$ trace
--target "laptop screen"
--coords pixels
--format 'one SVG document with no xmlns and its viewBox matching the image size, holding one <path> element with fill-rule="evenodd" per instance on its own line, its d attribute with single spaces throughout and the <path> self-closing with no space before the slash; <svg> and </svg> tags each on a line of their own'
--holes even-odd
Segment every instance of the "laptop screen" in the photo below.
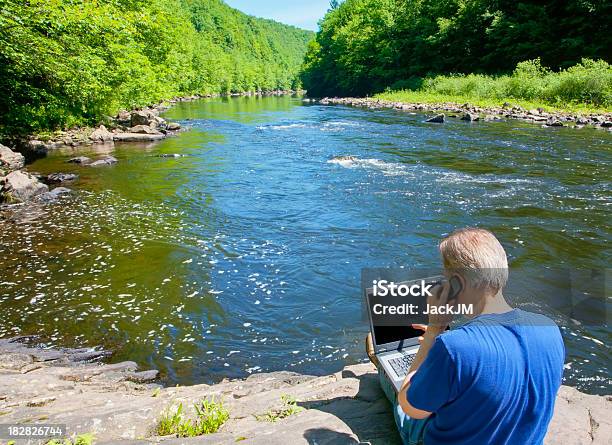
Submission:
<svg viewBox="0 0 612 445">
<path fill-rule="evenodd" d="M 377 345 L 385 344 L 404 340 L 417 337 L 423 334 L 423 331 L 415 329 L 409 326 L 374 326 L 374 337 Z"/>
<path fill-rule="evenodd" d="M 427 324 L 428 316 L 424 314 L 426 306 L 426 297 L 420 295 L 416 296 L 382 295 L 378 294 L 374 295 L 372 288 L 366 288 L 366 300 L 368 307 L 370 322 L 375 344 L 377 346 L 398 342 L 419 337 L 424 332 L 412 327 L 413 323 Z M 393 315 L 387 315 L 380 312 L 383 306 L 405 307 L 409 305 L 414 309 L 414 313 L 405 313 Z M 432 283 L 437 281 L 437 276 L 426 280 L 408 281 L 401 282 L 401 284 L 424 283 Z"/>
</svg>

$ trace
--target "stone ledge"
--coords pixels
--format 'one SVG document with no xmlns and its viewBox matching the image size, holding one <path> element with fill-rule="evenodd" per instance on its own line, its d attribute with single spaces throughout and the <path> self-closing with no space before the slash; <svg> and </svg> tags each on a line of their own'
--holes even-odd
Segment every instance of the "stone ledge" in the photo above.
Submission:
<svg viewBox="0 0 612 445">
<path fill-rule="evenodd" d="M 349 366 L 336 374 L 319 377 L 303 375 L 285 371 L 253 375 L 244 380 L 226 381 L 213 385 L 199 385 L 163 388 L 148 382 L 156 376 L 156 371 L 137 371 L 136 363 L 128 362 L 104 365 L 98 361 L 108 354 L 98 350 L 42 349 L 28 346 L 12 339 L 0 341 L 0 423 L 40 421 L 67 424 L 70 433 L 95 433 L 97 443 L 145 444 L 149 443 L 178 444 L 236 444 L 265 445 L 306 444 L 331 445 L 359 444 L 363 442 L 388 445 L 400 444 L 390 407 L 379 386 L 375 369 L 370 363 Z M 554 417 L 544 444 L 607 444 L 612 434 L 612 421 L 609 415 L 612 404 L 612 398 L 584 394 L 573 388 L 562 386 L 558 396 Z M 182 402 L 187 409 L 198 400 L 213 397 L 222 398 L 230 413 L 230 418 L 218 433 L 187 439 L 154 437 L 156 422 L 163 411 L 170 406 Z M 303 411 L 273 423 L 259 420 L 254 416 L 282 407 L 282 395 L 291 395 Z"/>
</svg>

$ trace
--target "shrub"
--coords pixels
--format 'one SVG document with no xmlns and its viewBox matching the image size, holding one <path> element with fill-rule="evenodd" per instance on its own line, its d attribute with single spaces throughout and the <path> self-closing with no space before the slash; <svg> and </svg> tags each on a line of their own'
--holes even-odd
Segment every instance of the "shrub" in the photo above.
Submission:
<svg viewBox="0 0 612 445">
<path fill-rule="evenodd" d="M 223 403 L 212 398 L 203 400 L 198 404 L 194 404 L 195 416 L 195 420 L 185 416 L 182 403 L 175 409 L 171 408 L 166 411 L 162 416 L 157 427 L 157 434 L 161 436 L 172 435 L 179 437 L 193 437 L 216 432 L 229 418 L 229 411 L 224 407 Z"/>
<path fill-rule="evenodd" d="M 55 439 L 48 442 L 47 441 L 47 445 L 92 445 L 94 442 L 94 434 L 82 434 L 74 437 L 74 439 L 69 439 L 69 438 L 62 440 L 64 441 Z"/>
<path fill-rule="evenodd" d="M 582 62 L 567 69 L 556 72 L 543 67 L 539 59 L 520 62 L 511 75 L 493 76 L 477 74 L 467 74 L 441 75 L 422 79 L 420 84 L 413 78 L 403 84 L 398 82 L 396 86 L 419 85 L 414 88 L 408 88 L 411 92 L 459 97 L 465 100 L 491 99 L 500 101 L 513 99 L 531 101 L 564 108 L 569 105 L 583 105 L 606 108 L 612 107 L 612 66 L 603 60 L 596 61 L 584 58 Z"/>
<path fill-rule="evenodd" d="M 277 410 L 273 410 L 271 409 L 266 413 L 262 415 L 255 415 L 256 419 L 260 421 L 275 422 L 300 412 L 304 409 L 298 406 L 296 399 L 288 395 L 281 395 L 281 401 L 283 405 L 281 409 Z"/>
</svg>

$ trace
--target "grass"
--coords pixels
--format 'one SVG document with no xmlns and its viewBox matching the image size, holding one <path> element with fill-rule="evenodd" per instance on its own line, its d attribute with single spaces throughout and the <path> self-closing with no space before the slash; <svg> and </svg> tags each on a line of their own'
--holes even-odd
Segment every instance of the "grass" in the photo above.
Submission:
<svg viewBox="0 0 612 445">
<path fill-rule="evenodd" d="M 68 439 L 60 440 L 55 439 L 48 442 L 47 441 L 47 445 L 92 445 L 94 442 L 94 434 L 83 434 L 75 436 L 73 439 L 66 438 Z"/>
<path fill-rule="evenodd" d="M 584 59 L 582 63 L 558 72 L 551 71 L 541 66 L 539 59 L 519 63 L 512 75 L 492 76 L 475 74 L 439 76 L 422 79 L 411 79 L 396 83 L 387 91 L 374 96 L 383 100 L 414 103 L 451 103 L 461 104 L 466 103 L 487 108 L 499 107 L 506 102 L 528 109 L 542 108 L 547 111 L 583 113 L 599 113 L 612 111 L 612 66 L 606 62 Z"/>
<path fill-rule="evenodd" d="M 298 406 L 296 399 L 288 395 L 282 395 L 281 400 L 283 405 L 281 409 L 277 410 L 273 410 L 271 409 L 266 413 L 262 415 L 255 415 L 256 419 L 259 421 L 275 422 L 300 412 L 304 409 Z"/>
<path fill-rule="evenodd" d="M 162 415 L 157 427 L 157 432 L 158 436 L 174 435 L 178 437 L 193 437 L 216 432 L 229 418 L 229 413 L 221 401 L 217 401 L 213 398 L 204 400 L 194 405 L 195 418 L 189 418 L 184 414 L 182 402 L 176 409 L 170 408 Z"/>
</svg>

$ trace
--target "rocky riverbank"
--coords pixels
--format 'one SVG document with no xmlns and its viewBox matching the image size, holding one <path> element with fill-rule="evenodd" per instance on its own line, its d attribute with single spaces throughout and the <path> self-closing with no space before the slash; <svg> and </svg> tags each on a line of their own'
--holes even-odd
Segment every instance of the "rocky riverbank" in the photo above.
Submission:
<svg viewBox="0 0 612 445">
<path fill-rule="evenodd" d="M 337 98 L 305 99 L 310 102 L 326 105 L 333 104 L 368 108 L 373 109 L 392 109 L 410 112 L 432 112 L 437 114 L 428 121 L 435 123 L 443 123 L 447 117 L 469 121 L 509 119 L 516 119 L 537 124 L 546 127 L 569 127 L 578 128 L 589 127 L 612 131 L 612 113 L 594 114 L 587 115 L 574 113 L 548 112 L 540 108 L 528 110 L 516 105 L 505 103 L 500 107 L 493 107 L 487 108 L 474 106 L 468 103 L 460 105 L 453 103 L 444 103 L 432 104 L 396 102 L 372 98 Z"/>
<path fill-rule="evenodd" d="M 181 128 L 180 124 L 166 121 L 158 115 L 170 106 L 161 104 L 141 109 L 120 112 L 114 117 L 108 119 L 108 126 L 102 125 L 96 128 L 82 128 L 56 133 L 54 137 L 45 141 L 33 137 L 15 141 L 18 151 L 0 144 L 0 203 L 21 203 L 33 201 L 40 203 L 54 202 L 61 196 L 69 193 L 70 189 L 56 185 L 72 181 L 78 178 L 77 174 L 57 172 L 44 177 L 25 171 L 25 157 L 19 151 L 26 152 L 45 153 L 49 150 L 65 147 L 73 147 L 98 144 L 112 145 L 117 141 L 142 142 L 159 140 L 178 132 Z M 84 157 L 76 157 L 68 161 L 94 167 L 112 165 L 118 161 L 112 156 L 104 156 L 95 160 Z M 190 97 L 179 100 L 193 100 L 198 97 Z"/>
<path fill-rule="evenodd" d="M 156 443 L 173 444 L 232 444 L 237 443 L 271 445 L 299 444 L 338 445 L 366 443 L 390 445 L 399 443 L 390 406 L 379 387 L 376 370 L 369 363 L 350 366 L 335 374 L 321 377 L 302 375 L 285 371 L 253 375 L 245 380 L 225 381 L 218 384 L 163 388 L 155 383 L 157 371 L 138 371 L 134 362 L 107 364 L 100 363 L 109 353 L 93 349 L 43 349 L 27 342 L 34 339 L 0 339 L 0 423 L 49 423 L 66 424 L 71 435 L 93 433 L 98 444 L 124 443 L 129 445 Z M 573 388 L 563 386 L 559 393 L 554 415 L 545 444 L 607 444 L 612 434 L 612 421 L 609 416 L 612 398 L 584 394 Z M 229 413 L 229 418 L 217 432 L 193 438 L 160 437 L 155 434 L 160 416 L 182 403 L 189 416 L 193 403 L 212 398 L 222 400 Z"/>
<path fill-rule="evenodd" d="M 106 123 L 93 128 L 87 127 L 55 132 L 50 136 L 43 139 L 36 136 L 32 136 L 24 140 L 16 140 L 15 145 L 21 151 L 27 151 L 39 153 L 44 153 L 50 150 L 67 147 L 76 147 L 85 145 L 104 144 L 112 145 L 116 142 L 143 142 L 160 140 L 173 134 L 181 129 L 180 123 L 168 122 L 159 115 L 169 108 L 170 104 L 179 100 L 175 98 L 174 102 L 156 104 L 151 106 L 130 111 L 121 111 L 116 116 L 107 118 Z M 179 98 L 182 101 L 199 99 L 194 96 L 187 98 Z"/>
<path fill-rule="evenodd" d="M 20 151 L 30 151 L 40 153 L 59 148 L 98 144 L 112 144 L 116 142 L 143 142 L 160 140 L 175 133 L 181 129 L 180 123 L 167 121 L 159 115 L 178 102 L 187 102 L 206 98 L 226 96 L 230 97 L 241 96 L 277 96 L 300 93 L 299 91 L 289 91 L 276 90 L 268 91 L 220 94 L 196 95 L 177 97 L 142 108 L 138 108 L 130 111 L 121 111 L 115 116 L 105 118 L 104 124 L 97 127 L 86 127 L 57 132 L 43 137 L 34 135 L 25 139 L 19 138 L 14 140 L 13 145 Z"/>
</svg>

